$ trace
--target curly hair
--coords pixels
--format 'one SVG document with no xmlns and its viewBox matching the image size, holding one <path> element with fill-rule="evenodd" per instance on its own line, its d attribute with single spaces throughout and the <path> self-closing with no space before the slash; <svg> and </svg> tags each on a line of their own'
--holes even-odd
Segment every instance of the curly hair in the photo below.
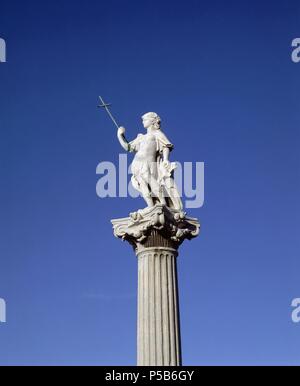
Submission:
<svg viewBox="0 0 300 386">
<path fill-rule="evenodd" d="M 152 126 L 157 130 L 161 128 L 160 123 L 161 125 L 161 118 L 154 112 L 148 112 L 142 116 L 142 119 L 150 119 L 152 122 Z"/>
</svg>

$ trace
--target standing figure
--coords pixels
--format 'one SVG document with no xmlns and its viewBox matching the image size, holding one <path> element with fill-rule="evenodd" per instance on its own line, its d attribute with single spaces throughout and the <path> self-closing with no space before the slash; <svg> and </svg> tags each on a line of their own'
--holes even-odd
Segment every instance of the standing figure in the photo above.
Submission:
<svg viewBox="0 0 300 386">
<path fill-rule="evenodd" d="M 183 207 L 181 199 L 173 178 L 173 172 L 176 167 L 176 163 L 169 161 L 169 154 L 173 146 L 161 130 L 160 124 L 161 120 L 159 116 L 153 112 L 149 112 L 142 116 L 143 127 L 147 130 L 147 134 L 139 134 L 133 141 L 128 142 L 125 137 L 125 128 L 119 126 L 117 136 L 121 145 L 126 151 L 135 152 L 134 160 L 131 165 L 132 176 L 131 179 L 133 187 L 141 192 L 148 206 L 151 207 L 158 203 L 173 209 L 182 210 Z"/>
</svg>

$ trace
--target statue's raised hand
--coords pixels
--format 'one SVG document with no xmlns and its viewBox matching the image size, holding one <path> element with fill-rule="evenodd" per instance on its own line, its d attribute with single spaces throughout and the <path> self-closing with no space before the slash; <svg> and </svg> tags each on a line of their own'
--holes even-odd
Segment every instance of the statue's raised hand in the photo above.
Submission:
<svg viewBox="0 0 300 386">
<path fill-rule="evenodd" d="M 132 151 L 130 149 L 130 146 L 127 140 L 124 135 L 125 133 L 125 128 L 121 126 L 119 128 L 118 126 L 117 136 L 120 143 L 124 150 L 128 151 Z"/>
</svg>

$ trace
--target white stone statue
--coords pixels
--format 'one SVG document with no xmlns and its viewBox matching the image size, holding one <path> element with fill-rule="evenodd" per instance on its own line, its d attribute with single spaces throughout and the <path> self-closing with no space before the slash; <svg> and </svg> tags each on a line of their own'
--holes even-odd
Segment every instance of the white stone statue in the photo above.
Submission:
<svg viewBox="0 0 300 386">
<path fill-rule="evenodd" d="M 169 153 L 174 147 L 162 131 L 160 125 L 161 119 L 155 112 L 149 112 L 142 116 L 143 127 L 147 130 L 147 134 L 139 134 L 133 141 L 128 142 L 125 137 L 125 127 L 118 127 L 117 137 L 121 145 L 126 151 L 135 152 L 134 160 L 131 165 L 132 176 L 131 180 L 134 188 L 141 192 L 146 202 L 148 207 L 152 207 L 156 204 L 161 204 L 173 209 L 182 210 L 183 207 L 181 199 L 173 178 L 173 172 L 176 167 L 176 163 L 169 161 Z"/>
</svg>

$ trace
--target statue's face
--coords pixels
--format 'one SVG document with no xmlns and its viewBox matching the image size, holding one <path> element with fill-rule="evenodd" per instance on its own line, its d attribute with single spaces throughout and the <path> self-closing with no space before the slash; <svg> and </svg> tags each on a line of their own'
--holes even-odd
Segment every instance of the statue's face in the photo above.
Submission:
<svg viewBox="0 0 300 386">
<path fill-rule="evenodd" d="M 153 120 L 150 118 L 144 117 L 143 119 L 142 117 L 142 122 L 145 129 L 149 128 L 153 123 Z"/>
</svg>

